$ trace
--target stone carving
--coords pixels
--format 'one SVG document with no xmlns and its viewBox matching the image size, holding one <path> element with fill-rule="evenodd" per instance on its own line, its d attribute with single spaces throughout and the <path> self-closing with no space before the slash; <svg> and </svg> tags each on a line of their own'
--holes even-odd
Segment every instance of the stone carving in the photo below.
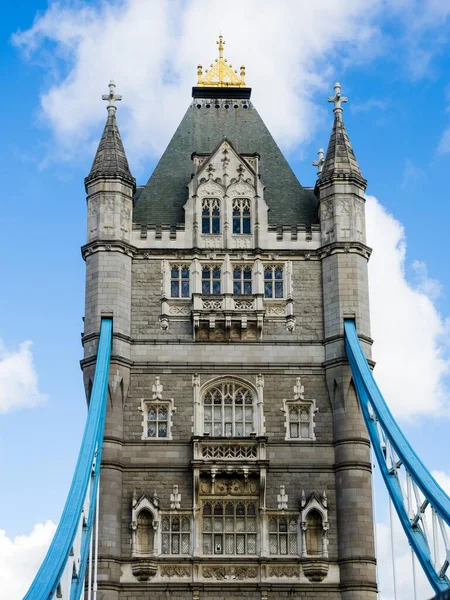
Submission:
<svg viewBox="0 0 450 600">
<path fill-rule="evenodd" d="M 257 459 L 257 447 L 253 445 L 204 445 L 202 448 L 202 457 L 212 459 Z"/>
<path fill-rule="evenodd" d="M 253 480 L 247 478 L 245 479 L 232 479 L 216 478 L 214 473 L 212 479 L 202 479 L 200 485 L 201 492 L 204 494 L 228 495 L 257 494 L 257 483 Z"/>
<path fill-rule="evenodd" d="M 252 245 L 252 237 L 250 236 L 233 236 L 233 239 L 232 237 L 234 247 L 238 249 L 250 249 Z"/>
<path fill-rule="evenodd" d="M 191 568 L 187 566 L 177 565 L 168 565 L 166 566 L 162 566 L 160 570 L 162 577 L 175 578 L 183 578 L 191 576 Z"/>
<path fill-rule="evenodd" d="M 276 565 L 269 568 L 269 577 L 286 578 L 299 578 L 299 570 L 297 566 Z"/>
<path fill-rule="evenodd" d="M 254 188 L 249 184 L 242 181 L 237 182 L 230 185 L 227 191 L 227 195 L 230 197 L 237 196 L 247 196 L 253 197 L 255 193 Z"/>
<path fill-rule="evenodd" d="M 234 308 L 237 310 L 253 310 L 254 308 L 254 301 L 252 300 L 235 300 L 234 304 Z"/>
<path fill-rule="evenodd" d="M 189 316 L 191 311 L 191 309 L 190 305 L 170 305 L 169 308 L 169 315 Z"/>
<path fill-rule="evenodd" d="M 203 577 L 207 579 L 226 580 L 234 580 L 253 579 L 257 577 L 258 573 L 258 568 L 253 566 L 214 566 L 209 567 L 204 567 L 202 571 Z"/>
<path fill-rule="evenodd" d="M 320 214 L 321 227 L 322 235 L 322 241 L 325 243 L 329 242 L 333 242 L 335 238 L 334 223 L 333 204 L 333 200 L 328 200 L 322 204 Z"/>
<path fill-rule="evenodd" d="M 205 197 L 222 197 L 224 193 L 222 186 L 215 182 L 210 180 L 207 180 L 199 186 L 197 193 L 198 196 Z"/>
<path fill-rule="evenodd" d="M 89 212 L 88 218 L 89 226 L 89 233 L 93 236 L 97 233 L 98 227 L 98 198 L 94 198 L 89 200 L 88 206 L 89 208 L 88 212 Z"/>
<path fill-rule="evenodd" d="M 202 308 L 205 310 L 221 310 L 222 308 L 222 301 L 220 300 L 207 300 L 203 299 L 202 302 Z"/>
<path fill-rule="evenodd" d="M 268 303 L 266 306 L 266 316 L 270 316 L 283 317 L 285 316 L 285 305 L 283 304 L 276 304 Z"/>
<path fill-rule="evenodd" d="M 352 229 L 352 211 L 351 200 L 348 198 L 342 198 L 337 202 L 336 207 L 336 219 L 339 224 L 339 231 L 341 239 L 348 239 L 351 237 Z"/>
<path fill-rule="evenodd" d="M 217 249 L 221 247 L 222 245 L 222 237 L 220 236 L 203 236 L 204 247 L 206 248 L 213 249 Z"/>
<path fill-rule="evenodd" d="M 356 212 L 355 210 L 356 218 L 356 240 L 364 242 L 364 234 L 365 228 L 364 217 L 364 213 L 362 203 L 356 200 Z"/>
<path fill-rule="evenodd" d="M 328 562 L 318 559 L 320 560 L 307 560 L 302 563 L 303 571 L 306 577 L 312 582 L 321 582 L 326 576 L 328 572 L 329 567 Z"/>
<path fill-rule="evenodd" d="M 132 565 L 132 573 L 139 581 L 144 582 L 155 575 L 157 571 L 157 567 L 156 563 L 146 560 L 136 560 Z"/>
</svg>

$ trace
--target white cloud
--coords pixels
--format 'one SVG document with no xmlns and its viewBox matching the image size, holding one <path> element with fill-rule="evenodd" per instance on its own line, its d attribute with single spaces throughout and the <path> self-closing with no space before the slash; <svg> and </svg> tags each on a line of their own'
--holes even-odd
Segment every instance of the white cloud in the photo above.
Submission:
<svg viewBox="0 0 450 600">
<path fill-rule="evenodd" d="M 445 492 L 450 496 L 450 475 L 442 471 L 440 471 L 434 470 L 436 471 L 432 471 L 432 475 Z"/>
<path fill-rule="evenodd" d="M 47 396 L 39 391 L 38 386 L 38 379 L 33 360 L 30 341 L 23 342 L 17 350 L 8 350 L 0 340 L 0 413 L 7 413 L 19 409 L 32 407 L 46 401 Z"/>
<path fill-rule="evenodd" d="M 92 138 L 94 125 L 107 115 L 100 99 L 112 75 L 117 82 L 117 93 L 124 94 L 119 116 L 121 129 L 132 163 L 159 154 L 164 148 L 189 103 L 191 86 L 195 84 L 197 63 L 207 67 L 217 54 L 215 41 L 220 27 L 226 39 L 225 54 L 236 69 L 245 61 L 248 84 L 252 86 L 259 110 L 277 139 L 285 148 L 292 149 L 310 138 L 323 113 L 313 105 L 314 95 L 320 90 L 321 102 L 332 89 L 334 70 L 349 56 L 358 61 L 375 54 L 378 42 L 376 18 L 381 6 L 379 0 L 349 0 L 343 3 L 326 0 L 311 2 L 261 0 L 229 1 L 225 11 L 222 4 L 209 0 L 147 2 L 140 0 L 126 0 L 118 4 L 104 3 L 89 6 L 77 3 L 74 8 L 58 3 L 51 4 L 47 11 L 38 16 L 30 29 L 12 36 L 14 43 L 46 67 L 51 79 L 50 87 L 41 96 L 42 113 L 59 143 L 58 147 L 72 156 L 75 150 L 98 143 L 98 133 Z"/>
<path fill-rule="evenodd" d="M 13 539 L 9 538 L 4 530 L 0 530 L 0 567 L 1 597 L 9 600 L 21 600 L 28 589 L 44 558 L 57 526 L 51 520 L 44 523 L 36 524 L 30 534 L 17 536 Z"/>
<path fill-rule="evenodd" d="M 373 356 L 376 361 L 375 376 L 390 407 L 397 417 L 408 418 L 421 414 L 436 415 L 445 410 L 450 395 L 444 381 L 450 370 L 450 360 L 441 342 L 449 326 L 433 303 L 436 282 L 428 278 L 425 265 L 419 262 L 421 275 L 418 285 L 414 285 L 407 280 L 405 271 L 406 243 L 404 228 L 373 196 L 368 196 L 366 207 L 368 244 L 374 249 L 369 264 L 369 278 L 371 305 L 372 334 L 374 339 Z"/>
</svg>

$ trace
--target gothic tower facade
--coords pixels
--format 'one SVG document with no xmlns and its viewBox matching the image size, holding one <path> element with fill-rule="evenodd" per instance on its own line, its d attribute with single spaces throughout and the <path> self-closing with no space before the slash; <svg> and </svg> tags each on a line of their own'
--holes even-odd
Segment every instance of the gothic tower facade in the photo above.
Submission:
<svg viewBox="0 0 450 600">
<path fill-rule="evenodd" d="M 301 186 L 250 100 L 243 66 L 238 75 L 224 59 L 221 37 L 217 62 L 205 75 L 200 66 L 191 104 L 146 186 L 137 186 L 131 174 L 116 121 L 117 96 L 111 81 L 106 126 L 86 185 L 88 213 L 87 243 L 83 248 L 87 276 L 83 371 L 88 398 L 92 380 L 101 315 L 113 316 L 113 343 L 100 489 L 99 560 L 99 596 L 101 600 L 231 599 L 376 600 L 376 588 L 369 446 L 344 350 L 343 318 L 353 318 L 369 355 L 370 339 L 364 209 L 364 181 L 343 123 L 339 85 L 333 98 L 335 118 L 326 158 L 318 161 L 319 173 L 315 189 Z"/>
</svg>

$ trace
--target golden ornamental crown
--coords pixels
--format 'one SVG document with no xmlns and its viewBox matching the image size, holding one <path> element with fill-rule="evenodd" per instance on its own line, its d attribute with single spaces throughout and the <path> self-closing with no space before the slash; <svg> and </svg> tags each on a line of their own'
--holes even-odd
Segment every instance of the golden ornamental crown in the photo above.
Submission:
<svg viewBox="0 0 450 600">
<path fill-rule="evenodd" d="M 198 77 L 197 87 L 246 87 L 245 78 L 245 66 L 240 66 L 240 74 L 238 75 L 237 70 L 233 70 L 232 67 L 223 56 L 224 46 L 225 42 L 220 34 L 217 42 L 219 53 L 219 58 L 212 64 L 210 70 L 206 69 L 204 75 L 202 65 L 198 65 L 197 71 Z"/>
</svg>

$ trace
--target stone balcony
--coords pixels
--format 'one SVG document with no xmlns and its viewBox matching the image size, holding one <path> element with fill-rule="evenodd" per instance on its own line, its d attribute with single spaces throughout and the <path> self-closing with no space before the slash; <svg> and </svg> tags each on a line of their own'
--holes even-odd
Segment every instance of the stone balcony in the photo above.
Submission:
<svg viewBox="0 0 450 600">
<path fill-rule="evenodd" d="M 201 437 L 193 436 L 193 457 L 192 466 L 200 469 L 200 471 L 215 472 L 232 472 L 241 471 L 245 474 L 251 471 L 259 471 L 261 466 L 267 466 L 268 462 L 266 455 L 267 438 L 264 436 L 245 438 L 217 438 Z"/>
</svg>

